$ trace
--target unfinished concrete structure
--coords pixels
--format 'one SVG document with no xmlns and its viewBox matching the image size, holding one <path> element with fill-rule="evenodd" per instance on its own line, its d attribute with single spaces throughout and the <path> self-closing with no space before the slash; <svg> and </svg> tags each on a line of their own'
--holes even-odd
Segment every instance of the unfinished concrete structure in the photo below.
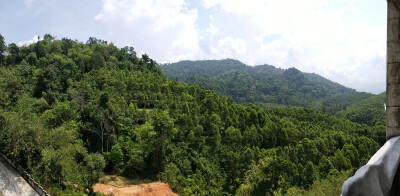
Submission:
<svg viewBox="0 0 400 196">
<path fill-rule="evenodd" d="M 0 196 L 4 195 L 5 196 L 17 196 L 21 195 L 32 196 L 39 196 L 39 195 L 21 175 L 4 159 L 0 155 Z"/>
<path fill-rule="evenodd" d="M 386 112 L 387 119 L 386 124 L 386 138 L 389 139 L 395 136 L 400 136 L 400 0 L 387 0 L 388 7 L 387 22 L 387 82 L 386 95 L 387 99 Z"/>
</svg>

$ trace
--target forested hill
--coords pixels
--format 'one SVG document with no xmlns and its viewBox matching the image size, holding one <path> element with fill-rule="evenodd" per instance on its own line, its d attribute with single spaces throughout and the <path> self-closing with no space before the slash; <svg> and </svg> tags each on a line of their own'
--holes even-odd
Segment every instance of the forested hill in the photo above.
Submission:
<svg viewBox="0 0 400 196">
<path fill-rule="evenodd" d="M 373 126 L 374 125 L 386 125 L 386 115 L 384 105 L 386 102 L 386 92 L 383 93 L 369 97 L 369 98 L 353 104 L 348 107 L 344 110 L 337 112 L 336 116 L 342 117 L 358 123 L 365 124 Z"/>
<path fill-rule="evenodd" d="M 20 47 L 12 43 L 6 44 L 0 34 L 0 151 L 22 166 L 52 195 L 89 195 L 92 186 L 105 173 L 168 182 L 175 191 L 182 195 L 282 195 L 287 193 L 291 195 L 339 195 L 342 182 L 370 158 L 385 140 L 384 125 L 369 126 L 356 123 L 312 109 L 291 107 L 264 108 L 253 104 L 243 105 L 237 104 L 231 99 L 196 86 L 169 80 L 162 74 L 157 62 L 144 54 L 139 58 L 132 47 L 119 48 L 110 43 L 92 37 L 85 44 L 66 38 L 58 40 L 47 34 L 39 42 Z M 278 74 L 288 74 L 290 79 L 297 78 L 305 83 L 310 82 L 295 70 L 280 70 L 266 65 Z"/>
<path fill-rule="evenodd" d="M 331 114 L 335 114 L 340 111 L 344 110 L 348 107 L 359 102 L 367 99 L 376 95 L 373 94 L 364 92 L 352 92 L 354 93 L 342 94 L 335 94 L 331 96 L 328 97 L 323 101 L 321 109 L 322 111 L 327 112 Z"/>
<path fill-rule="evenodd" d="M 354 93 L 356 91 L 331 81 L 313 73 L 303 73 L 295 68 L 283 69 L 277 68 L 271 65 L 248 66 L 236 60 L 229 59 L 223 60 L 185 61 L 169 64 L 165 64 L 160 67 L 165 75 L 170 79 L 176 80 L 190 84 L 195 84 L 205 88 L 216 91 L 220 95 L 228 96 L 233 99 L 238 103 L 244 104 L 248 103 L 265 104 L 263 103 L 310 107 L 315 108 L 320 108 L 324 100 L 332 95 Z"/>
</svg>

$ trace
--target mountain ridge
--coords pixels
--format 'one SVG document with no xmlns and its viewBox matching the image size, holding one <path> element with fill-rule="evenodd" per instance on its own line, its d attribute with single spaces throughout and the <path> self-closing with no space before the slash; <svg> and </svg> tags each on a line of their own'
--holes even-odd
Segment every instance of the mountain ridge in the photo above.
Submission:
<svg viewBox="0 0 400 196">
<path fill-rule="evenodd" d="M 187 60 L 174 63 L 164 64 L 160 66 L 163 73 L 170 79 L 190 84 L 195 84 L 210 90 L 214 90 L 220 95 L 227 96 L 242 104 L 252 103 L 261 104 L 278 104 L 316 108 L 320 108 L 324 99 L 332 95 L 356 93 L 357 91 L 334 82 L 314 73 L 305 73 L 293 67 L 286 69 L 278 68 L 272 65 L 267 64 L 254 66 L 247 65 L 237 60 L 231 59 L 224 59 L 222 60 L 207 60 L 191 61 Z"/>
</svg>

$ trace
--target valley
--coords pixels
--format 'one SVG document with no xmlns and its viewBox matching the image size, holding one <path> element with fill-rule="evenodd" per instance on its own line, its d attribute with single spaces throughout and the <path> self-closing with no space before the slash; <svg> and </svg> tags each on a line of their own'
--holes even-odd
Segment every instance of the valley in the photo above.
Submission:
<svg viewBox="0 0 400 196">
<path fill-rule="evenodd" d="M 303 73 L 295 68 L 284 70 L 269 65 L 250 67 L 231 59 L 218 61 L 182 62 L 175 65 L 160 65 L 146 54 L 138 56 L 133 47 L 118 48 L 114 44 L 92 37 L 85 43 L 66 38 L 58 39 L 46 33 L 41 41 L 24 46 L 18 46 L 14 43 L 4 44 L 8 53 L 1 58 L 0 81 L 0 150 L 30 173 L 51 195 L 84 195 L 93 193 L 93 187 L 105 174 L 121 176 L 131 179 L 143 178 L 167 183 L 176 194 L 183 195 L 281 195 L 287 194 L 339 195 L 342 182 L 368 160 L 385 141 L 384 116 L 382 119 L 383 94 L 377 95 L 359 92 L 330 81 L 318 75 Z M 169 66 L 169 72 L 164 69 Z"/>
</svg>

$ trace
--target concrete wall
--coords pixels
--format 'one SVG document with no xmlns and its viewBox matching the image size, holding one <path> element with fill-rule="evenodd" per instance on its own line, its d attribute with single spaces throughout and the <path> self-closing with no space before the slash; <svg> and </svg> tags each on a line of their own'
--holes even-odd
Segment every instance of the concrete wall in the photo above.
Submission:
<svg viewBox="0 0 400 196">
<path fill-rule="evenodd" d="M 40 196 L 50 196 L 38 183 L 34 181 L 32 177 L 25 171 L 24 171 L 22 167 L 10 160 L 10 159 L 0 152 L 0 156 L 10 164 L 25 180 Z"/>
<path fill-rule="evenodd" d="M 400 0 L 388 0 L 387 3 L 388 7 L 387 24 L 387 82 L 386 95 L 387 93 L 386 115 L 387 119 L 386 124 L 386 138 L 389 139 L 395 136 L 400 136 Z"/>
<path fill-rule="evenodd" d="M 342 186 L 342 196 L 374 195 L 387 196 L 396 195 L 400 195 L 399 186 L 400 185 L 399 180 L 400 175 L 399 171 L 400 155 L 400 136 L 389 139 L 379 150 L 378 150 L 368 162 L 367 164 L 358 169 L 354 175 L 346 180 Z"/>
</svg>

